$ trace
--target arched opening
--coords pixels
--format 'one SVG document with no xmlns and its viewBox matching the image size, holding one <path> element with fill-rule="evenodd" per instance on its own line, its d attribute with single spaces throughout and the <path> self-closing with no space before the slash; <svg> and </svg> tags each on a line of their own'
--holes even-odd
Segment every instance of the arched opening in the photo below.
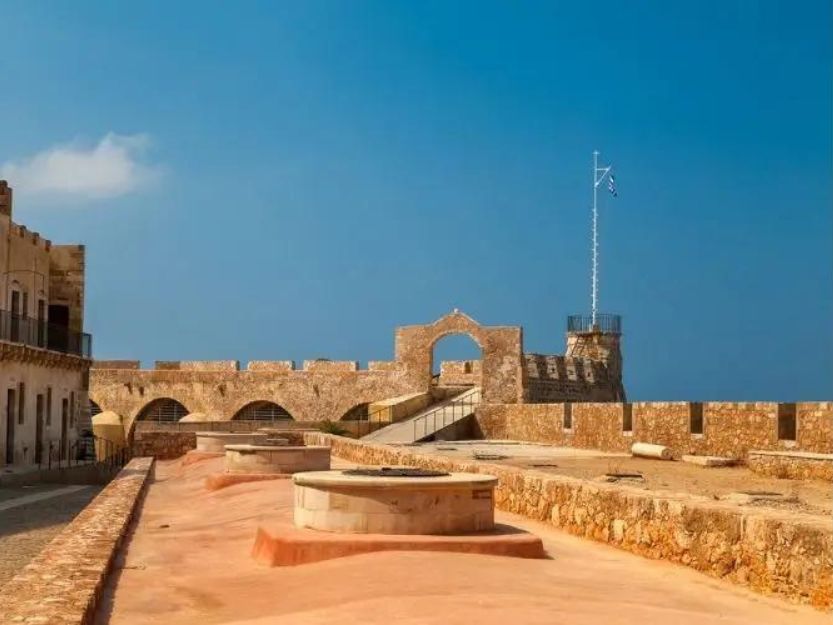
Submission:
<svg viewBox="0 0 833 625">
<path fill-rule="evenodd" d="M 89 405 L 90 417 L 92 418 L 101 413 L 102 411 L 101 407 L 94 401 L 91 398 L 89 401 Z"/>
<path fill-rule="evenodd" d="M 342 421 L 364 421 L 368 420 L 369 404 L 368 402 L 358 404 L 347 411 L 340 419 Z"/>
<path fill-rule="evenodd" d="M 287 420 L 294 420 L 291 414 L 281 406 L 271 401 L 256 401 L 248 404 L 238 411 L 232 418 L 234 420 L 249 420 L 264 421 Z"/>
<path fill-rule="evenodd" d="M 173 422 L 178 421 L 183 417 L 189 413 L 188 409 L 179 402 L 173 399 L 167 398 L 161 398 L 152 401 L 141 410 L 136 419 L 138 421 L 150 421 Z"/>
<path fill-rule="evenodd" d="M 432 345 L 430 359 L 433 385 L 448 387 L 466 387 L 479 386 L 481 382 L 482 349 L 472 336 L 466 333 L 452 333 L 441 337 Z"/>
</svg>

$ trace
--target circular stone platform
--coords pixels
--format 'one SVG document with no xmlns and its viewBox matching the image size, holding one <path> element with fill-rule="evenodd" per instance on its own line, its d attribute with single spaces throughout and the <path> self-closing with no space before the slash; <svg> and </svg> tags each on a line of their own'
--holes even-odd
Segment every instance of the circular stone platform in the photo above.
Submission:
<svg viewBox="0 0 833 625">
<path fill-rule="evenodd" d="M 248 474 L 287 474 L 304 471 L 327 471 L 330 467 L 330 448 L 321 446 L 288 446 L 233 444 L 225 446 L 225 465 L 227 473 Z"/>
<path fill-rule="evenodd" d="M 493 491 L 498 478 L 489 475 L 466 473 L 455 473 L 432 477 L 405 477 L 350 475 L 342 471 L 325 471 L 296 474 L 293 478 L 295 489 L 294 522 L 296 526 L 331 532 L 348 533 L 402 535 L 432 534 L 437 535 L 461 534 L 494 530 L 494 512 Z"/>
<path fill-rule="evenodd" d="M 237 433 L 205 431 L 198 431 L 196 434 L 196 451 L 224 453 L 226 445 L 239 444 L 244 444 L 261 445 L 266 443 L 268 436 L 264 433 L 253 432 Z"/>
</svg>

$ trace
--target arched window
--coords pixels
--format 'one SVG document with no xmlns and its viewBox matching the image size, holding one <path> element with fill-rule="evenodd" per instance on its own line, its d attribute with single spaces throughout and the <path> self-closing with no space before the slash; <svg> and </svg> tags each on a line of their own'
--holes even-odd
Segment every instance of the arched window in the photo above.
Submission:
<svg viewBox="0 0 833 625">
<path fill-rule="evenodd" d="M 233 416 L 233 420 L 254 420 L 263 421 L 286 420 L 293 420 L 292 415 L 281 406 L 273 402 L 267 401 L 255 401 L 246 405 Z"/>
<path fill-rule="evenodd" d="M 178 421 L 189 413 L 187 408 L 177 401 L 169 398 L 161 398 L 152 401 L 143 408 L 137 417 L 137 420 L 154 421 L 164 421 L 169 422 Z"/>
<path fill-rule="evenodd" d="M 340 420 L 345 421 L 366 421 L 368 417 L 368 413 L 369 403 L 360 403 L 349 410 L 342 416 Z"/>
</svg>

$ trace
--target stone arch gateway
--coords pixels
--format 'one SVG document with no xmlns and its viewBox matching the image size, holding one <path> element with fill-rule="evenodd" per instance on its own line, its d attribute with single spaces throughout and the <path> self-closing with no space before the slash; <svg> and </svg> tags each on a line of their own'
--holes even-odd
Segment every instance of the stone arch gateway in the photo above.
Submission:
<svg viewBox="0 0 833 625">
<path fill-rule="evenodd" d="M 484 403 L 518 403 L 523 401 L 523 359 L 522 328 L 515 326 L 483 326 L 464 313 L 455 310 L 430 324 L 399 327 L 396 333 L 396 359 L 411 374 L 417 387 L 426 388 L 430 385 L 432 376 L 432 352 L 437 341 L 447 336 L 457 334 L 467 335 L 480 347 L 482 354 L 482 395 Z"/>
</svg>

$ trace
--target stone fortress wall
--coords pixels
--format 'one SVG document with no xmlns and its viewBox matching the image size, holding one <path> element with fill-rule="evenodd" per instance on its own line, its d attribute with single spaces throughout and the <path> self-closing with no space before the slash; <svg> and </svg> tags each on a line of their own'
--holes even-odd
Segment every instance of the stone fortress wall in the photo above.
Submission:
<svg viewBox="0 0 833 625">
<path fill-rule="evenodd" d="M 189 413 L 203 413 L 210 420 L 231 420 L 246 406 L 256 401 L 268 401 L 280 405 L 298 422 L 308 423 L 339 419 L 357 406 L 409 394 L 430 392 L 439 385 L 456 386 L 481 386 L 484 403 L 513 404 L 528 401 L 613 401 L 620 399 L 621 377 L 611 382 L 610 362 L 620 363 L 617 336 L 613 358 L 606 352 L 597 363 L 593 353 L 567 358 L 566 366 L 540 372 L 524 365 L 531 357 L 523 353 L 522 328 L 515 326 L 483 326 L 459 311 L 454 311 L 433 323 L 399 327 L 395 333 L 395 358 L 391 361 L 372 361 L 362 370 L 356 361 L 305 360 L 300 370 L 290 361 L 252 361 L 242 371 L 237 361 L 158 361 L 153 369 L 141 369 L 139 361 L 121 360 L 96 361 L 91 372 L 90 398 L 101 408 L 121 415 L 128 430 L 151 401 L 170 398 L 182 404 Z M 433 347 L 441 338 L 456 334 L 469 335 L 481 349 L 481 361 L 450 361 L 442 363 L 439 379 L 433 376 Z M 565 359 L 557 356 L 535 356 L 546 359 Z"/>
<path fill-rule="evenodd" d="M 773 403 L 769 402 L 653 402 L 623 403 L 601 403 L 498 405 L 479 405 L 476 415 L 477 436 L 488 439 L 505 439 L 626 453 L 635 441 L 667 445 L 676 457 L 688 454 L 732 457 L 744 462 L 750 450 L 833 453 L 833 402 Z"/>
<path fill-rule="evenodd" d="M 750 450 L 830 454 L 833 450 L 833 402 L 805 402 L 796 404 L 719 402 L 625 402 L 619 335 L 594 332 L 568 333 L 566 355 L 542 355 L 523 352 L 521 327 L 484 327 L 457 310 L 431 324 L 397 328 L 394 361 L 371 361 L 364 370 L 354 361 L 308 360 L 298 369 L 292 361 L 252 361 L 243 370 L 237 361 L 158 361 L 153 369 L 142 370 L 138 361 L 97 361 L 91 372 L 91 398 L 102 409 L 120 414 L 129 433 L 145 408 L 157 399 L 175 399 L 190 413 L 201 413 L 208 421 L 232 421 L 253 401 L 275 402 L 290 414 L 296 427 L 311 426 L 324 420 L 339 421 L 361 405 L 420 394 L 444 397 L 439 391 L 477 385 L 482 387 L 482 400 L 468 433 L 481 438 L 514 440 L 624 452 L 636 441 L 667 445 L 677 457 L 686 454 L 729 456 L 745 461 Z M 433 346 L 440 338 L 453 334 L 469 334 L 482 349 L 482 360 L 448 361 L 441 363 L 439 376 L 433 375 Z M 175 443 L 178 447 L 191 444 L 190 439 Z"/>
</svg>

